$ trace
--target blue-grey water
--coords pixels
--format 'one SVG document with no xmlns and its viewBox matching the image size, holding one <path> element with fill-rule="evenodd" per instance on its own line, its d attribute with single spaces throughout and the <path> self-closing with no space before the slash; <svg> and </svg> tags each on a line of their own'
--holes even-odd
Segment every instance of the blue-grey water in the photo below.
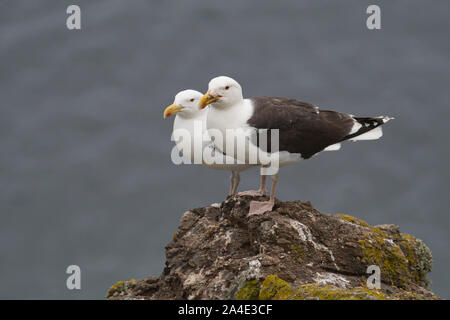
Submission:
<svg viewBox="0 0 450 320">
<path fill-rule="evenodd" d="M 382 140 L 344 144 L 340 152 L 323 153 L 311 160 L 282 169 L 277 193 L 281 200 L 309 200 L 320 210 L 330 213 L 349 213 L 374 224 L 392 223 L 425 241 L 433 252 L 432 290 L 444 297 L 450 297 L 449 206 L 450 40 L 450 3 L 446 1 L 312 1 L 194 1 L 94 0 L 48 1 L 0 0 L 0 298 L 61 298 L 65 299 L 104 298 L 107 288 L 117 281 L 160 274 L 164 265 L 164 247 L 176 229 L 181 215 L 185 210 L 223 200 L 228 190 L 228 173 L 194 166 L 174 166 L 170 160 L 172 119 L 163 120 L 162 113 L 178 91 L 189 88 L 205 91 L 210 78 L 219 75 L 231 75 L 242 84 L 245 96 L 273 95 L 297 98 L 325 107 L 357 115 L 390 115 L 397 118 L 386 125 Z M 69 31 L 66 27 L 66 7 L 72 3 L 80 5 L 82 12 L 82 31 Z M 379 4 L 382 11 L 382 30 L 370 31 L 365 27 L 366 9 L 369 4 Z M 82 271 L 82 289 L 70 291 L 66 289 L 66 266 L 78 264 Z M 243 173 L 241 189 L 255 188 L 259 180 L 256 171 Z"/>
</svg>

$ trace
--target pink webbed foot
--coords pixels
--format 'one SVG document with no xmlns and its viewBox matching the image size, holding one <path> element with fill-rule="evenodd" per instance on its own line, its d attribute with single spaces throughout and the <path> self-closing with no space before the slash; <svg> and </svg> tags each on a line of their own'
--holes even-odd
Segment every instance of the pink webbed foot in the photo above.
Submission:
<svg viewBox="0 0 450 320">
<path fill-rule="evenodd" d="M 272 210 L 274 206 L 274 201 L 269 201 L 251 201 L 250 203 L 250 207 L 249 211 L 248 216 L 257 215 L 259 215 Z"/>
</svg>

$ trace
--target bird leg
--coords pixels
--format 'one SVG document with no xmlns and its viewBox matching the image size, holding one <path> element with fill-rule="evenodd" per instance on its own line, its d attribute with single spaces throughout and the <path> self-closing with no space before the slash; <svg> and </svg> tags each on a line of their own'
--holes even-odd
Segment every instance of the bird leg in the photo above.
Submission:
<svg viewBox="0 0 450 320">
<path fill-rule="evenodd" d="M 269 201 L 251 201 L 248 216 L 255 215 L 263 214 L 264 213 L 272 210 L 275 203 L 275 194 L 276 186 L 278 179 L 278 173 L 272 176 L 271 175 L 272 183 L 271 193 L 270 196 Z"/>
<path fill-rule="evenodd" d="M 250 196 L 254 197 L 259 196 L 265 196 L 267 191 L 266 190 L 265 185 L 266 187 L 266 175 L 261 175 L 261 179 L 260 186 L 259 190 L 252 190 L 244 191 L 237 194 L 240 196 Z"/>
<path fill-rule="evenodd" d="M 240 181 L 240 174 L 236 171 L 232 171 L 232 174 L 230 178 L 230 195 L 232 196 L 236 194 Z"/>
</svg>

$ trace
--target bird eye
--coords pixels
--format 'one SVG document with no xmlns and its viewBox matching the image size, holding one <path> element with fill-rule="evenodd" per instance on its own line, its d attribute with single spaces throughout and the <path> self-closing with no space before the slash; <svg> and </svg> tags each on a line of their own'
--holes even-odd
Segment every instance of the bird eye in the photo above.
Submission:
<svg viewBox="0 0 450 320">
<path fill-rule="evenodd" d="M 227 90 L 231 87 L 228 86 L 226 86 L 225 89 Z"/>
<path fill-rule="evenodd" d="M 195 102 L 193 101 L 196 99 L 192 98 L 190 100 L 191 102 Z"/>
</svg>

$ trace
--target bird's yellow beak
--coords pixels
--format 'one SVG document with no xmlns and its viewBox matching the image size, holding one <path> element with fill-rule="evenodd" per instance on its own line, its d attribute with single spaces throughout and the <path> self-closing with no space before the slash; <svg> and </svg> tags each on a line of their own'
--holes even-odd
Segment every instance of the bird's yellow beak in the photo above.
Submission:
<svg viewBox="0 0 450 320">
<path fill-rule="evenodd" d="M 171 104 L 164 110 L 164 114 L 163 115 L 164 119 L 165 119 L 173 114 L 175 114 L 182 110 L 184 108 L 180 106 L 176 106 L 175 104 Z"/>
<path fill-rule="evenodd" d="M 208 92 L 204 95 L 203 95 L 199 103 L 199 108 L 202 109 L 203 109 L 208 105 L 216 101 L 220 98 L 220 96 L 216 96 L 212 95 Z"/>
</svg>

